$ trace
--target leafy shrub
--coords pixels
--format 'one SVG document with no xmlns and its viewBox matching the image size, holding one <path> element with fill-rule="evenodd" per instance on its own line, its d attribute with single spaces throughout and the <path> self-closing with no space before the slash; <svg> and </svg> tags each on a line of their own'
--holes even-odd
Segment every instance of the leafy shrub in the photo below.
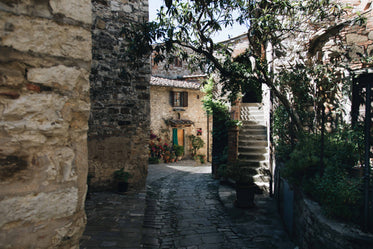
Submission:
<svg viewBox="0 0 373 249">
<path fill-rule="evenodd" d="M 113 176 L 114 174 L 114 179 L 116 179 L 118 181 L 124 182 L 128 182 L 128 179 L 133 176 L 128 172 L 123 170 L 125 169 L 123 168 L 120 169 L 115 171 L 114 170 Z"/>
<path fill-rule="evenodd" d="M 175 152 L 176 156 L 182 156 L 184 153 L 184 146 L 180 145 L 173 145 L 173 149 Z"/>
<path fill-rule="evenodd" d="M 324 174 L 321 176 L 317 176 L 311 180 L 313 187 L 307 190 L 315 200 L 319 202 L 322 206 L 327 215 L 349 221 L 358 221 L 363 207 L 362 197 L 362 179 L 354 178 L 350 176 L 346 171 L 338 167 L 329 166 L 325 170 Z"/>
<path fill-rule="evenodd" d="M 325 134 L 323 158 L 321 162 L 321 151 L 320 147 L 321 135 L 304 134 L 298 142 L 294 149 L 290 154 L 289 159 L 285 164 L 282 174 L 292 184 L 302 187 L 304 192 L 320 203 L 324 211 L 330 216 L 350 221 L 357 221 L 362 207 L 362 179 L 354 177 L 352 174 L 353 167 L 359 164 L 362 153 L 363 136 L 360 130 L 354 130 L 349 127 L 342 127 L 337 133 Z"/>
<path fill-rule="evenodd" d="M 190 135 L 189 138 L 191 142 L 192 148 L 192 154 L 193 156 L 197 155 L 197 151 L 204 146 L 204 141 L 198 136 Z"/>
</svg>

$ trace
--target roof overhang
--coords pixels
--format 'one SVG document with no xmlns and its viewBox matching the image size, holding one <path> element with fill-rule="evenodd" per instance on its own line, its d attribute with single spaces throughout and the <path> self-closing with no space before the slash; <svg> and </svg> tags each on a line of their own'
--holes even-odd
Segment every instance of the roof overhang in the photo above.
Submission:
<svg viewBox="0 0 373 249">
<path fill-rule="evenodd" d="M 189 127 L 195 124 L 194 123 L 194 122 L 190 120 L 180 119 L 173 119 L 169 120 L 169 125 L 172 127 Z"/>
</svg>

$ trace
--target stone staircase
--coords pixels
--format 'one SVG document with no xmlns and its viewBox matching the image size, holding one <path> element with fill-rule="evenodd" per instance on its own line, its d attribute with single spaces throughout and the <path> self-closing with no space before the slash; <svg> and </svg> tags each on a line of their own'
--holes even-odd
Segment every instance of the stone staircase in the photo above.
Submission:
<svg viewBox="0 0 373 249">
<path fill-rule="evenodd" d="M 263 110 L 260 103 L 241 103 L 241 114 L 242 126 L 239 132 L 238 158 L 243 164 L 255 169 L 257 173 L 254 177 L 254 181 L 259 187 L 265 191 L 269 191 L 270 174 L 269 167 L 269 156 L 267 136 L 267 128 Z"/>
</svg>

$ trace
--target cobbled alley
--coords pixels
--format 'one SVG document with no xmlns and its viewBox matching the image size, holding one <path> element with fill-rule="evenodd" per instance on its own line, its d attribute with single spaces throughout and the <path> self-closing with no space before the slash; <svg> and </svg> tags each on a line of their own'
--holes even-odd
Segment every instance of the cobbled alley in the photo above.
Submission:
<svg viewBox="0 0 373 249">
<path fill-rule="evenodd" d="M 233 205 L 235 191 L 230 187 L 221 185 L 211 177 L 211 165 L 198 166 L 192 161 L 183 161 L 176 164 L 169 164 L 149 165 L 149 172 L 147 180 L 147 191 L 123 195 L 112 193 L 93 193 L 87 201 L 86 206 L 88 221 L 86 230 L 81 242 L 81 248 L 186 248 L 190 249 L 213 248 L 224 248 L 291 249 L 295 247 L 284 230 L 273 199 L 266 196 L 256 196 L 255 203 L 257 207 L 250 209 L 237 209 Z"/>
</svg>

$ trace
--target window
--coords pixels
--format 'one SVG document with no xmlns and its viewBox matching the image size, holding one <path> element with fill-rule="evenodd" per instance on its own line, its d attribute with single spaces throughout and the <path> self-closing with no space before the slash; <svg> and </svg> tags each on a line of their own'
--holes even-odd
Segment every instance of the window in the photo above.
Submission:
<svg viewBox="0 0 373 249">
<path fill-rule="evenodd" d="M 187 107 L 188 105 L 188 92 L 171 92 L 170 98 L 170 102 L 173 107 Z"/>
<path fill-rule="evenodd" d="M 176 57 L 174 61 L 175 68 L 176 67 L 182 67 L 182 60 L 181 59 Z"/>
</svg>

